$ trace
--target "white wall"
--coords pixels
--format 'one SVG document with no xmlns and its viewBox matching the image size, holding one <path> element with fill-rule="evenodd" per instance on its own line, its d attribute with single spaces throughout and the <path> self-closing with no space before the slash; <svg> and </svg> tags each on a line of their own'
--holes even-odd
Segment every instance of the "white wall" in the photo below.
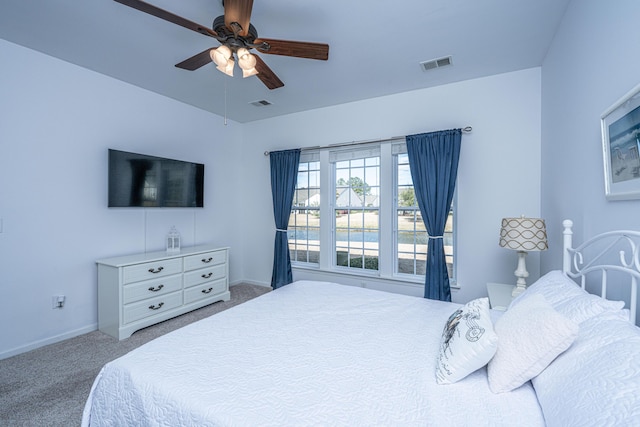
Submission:
<svg viewBox="0 0 640 427">
<path fill-rule="evenodd" d="M 561 268 L 561 221 L 566 218 L 574 220 L 574 235 L 576 243 L 601 232 L 617 229 L 640 229 L 640 201 L 607 201 L 604 194 L 604 177 L 600 117 L 605 110 L 640 82 L 640 58 L 637 53 L 640 42 L 637 19 L 640 14 L 640 2 L 633 0 L 619 0 L 612 2 L 597 0 L 574 0 L 570 4 L 542 67 L 542 213 L 552 231 L 549 251 L 542 255 L 542 272 Z"/>
<path fill-rule="evenodd" d="M 510 73 L 295 114 L 244 125 L 244 157 L 246 178 L 243 192 L 254 208 L 245 210 L 245 267 L 243 273 L 246 280 L 258 283 L 270 283 L 274 234 L 268 158 L 263 155 L 263 151 L 300 147 L 322 146 L 330 144 L 391 137 L 472 125 L 472 133 L 463 135 L 458 181 L 458 250 L 457 254 L 459 290 L 453 293 L 454 301 L 463 302 L 486 294 L 486 281 L 515 282 L 516 253 L 498 247 L 500 221 L 503 216 L 540 215 L 540 151 L 541 105 L 540 68 Z M 539 254 L 531 254 L 527 260 L 532 282 L 539 275 Z M 416 294 L 415 287 L 391 287 L 398 292 Z M 345 283 L 350 280 L 324 275 L 326 279 Z M 307 277 L 298 271 L 293 278 Z M 421 287 L 416 293 L 422 295 Z"/>
<path fill-rule="evenodd" d="M 164 249 L 164 238 L 172 224 L 181 231 L 184 246 L 207 242 L 231 247 L 231 281 L 242 279 L 241 255 L 243 242 L 232 225 L 235 213 L 227 207 L 240 205 L 239 191 L 229 191 L 230 183 L 239 181 L 242 175 L 234 163 L 240 154 L 241 127 L 232 121 L 225 127 L 220 117 L 22 47 L 0 40 L 0 57 L 4 58 L 0 73 L 0 212 L 3 227 L 0 236 L 0 283 L 3 305 L 0 316 L 0 358 L 95 329 L 97 325 L 97 289 L 95 260 L 104 257 Z M 107 209 L 107 147 L 205 163 L 205 209 Z M 65 294 L 67 300 L 64 310 L 52 310 L 52 295 Z"/>
</svg>

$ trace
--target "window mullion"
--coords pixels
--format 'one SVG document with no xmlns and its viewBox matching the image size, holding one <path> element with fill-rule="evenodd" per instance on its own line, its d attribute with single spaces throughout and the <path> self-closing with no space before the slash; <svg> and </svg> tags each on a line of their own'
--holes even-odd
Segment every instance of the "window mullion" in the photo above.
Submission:
<svg viewBox="0 0 640 427">
<path fill-rule="evenodd" d="M 393 216 L 395 216 L 393 199 L 394 195 L 393 187 L 395 182 L 394 175 L 392 148 L 392 143 L 385 143 L 380 145 L 380 192 L 379 215 L 379 228 L 380 232 L 379 243 L 379 274 L 382 276 L 392 276 L 394 271 L 394 260 L 395 256 L 393 230 Z"/>
<path fill-rule="evenodd" d="M 334 263 L 333 258 L 334 244 L 333 237 L 335 233 L 334 212 L 335 197 L 332 194 L 333 188 L 334 174 L 332 166 L 329 162 L 329 151 L 321 151 L 320 154 L 320 232 L 320 268 L 328 270 L 331 269 Z"/>
</svg>

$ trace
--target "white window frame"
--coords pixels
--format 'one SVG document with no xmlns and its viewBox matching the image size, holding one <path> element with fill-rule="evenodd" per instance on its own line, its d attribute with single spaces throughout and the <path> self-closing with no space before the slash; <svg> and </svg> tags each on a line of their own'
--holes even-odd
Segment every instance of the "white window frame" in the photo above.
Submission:
<svg viewBox="0 0 640 427">
<path fill-rule="evenodd" d="M 349 146 L 342 148 L 321 149 L 302 153 L 301 162 L 304 155 L 311 155 L 320 160 L 320 258 L 317 264 L 292 261 L 293 267 L 365 277 L 374 277 L 423 285 L 425 276 L 397 273 L 397 176 L 395 155 L 406 150 L 404 137 L 376 143 Z M 335 159 L 359 158 L 358 155 L 379 152 L 380 162 L 379 231 L 378 270 L 343 267 L 336 265 L 335 240 Z M 458 288 L 455 281 L 457 266 L 457 221 L 458 215 L 454 214 L 453 235 L 453 272 L 450 282 L 451 287 Z M 457 194 L 454 194 L 454 212 L 456 212 Z"/>
<path fill-rule="evenodd" d="M 379 275 L 381 259 L 382 260 L 380 252 L 381 246 L 381 226 L 380 207 L 381 201 L 378 199 L 378 207 L 370 210 L 378 210 L 378 246 L 377 251 L 378 265 L 378 269 L 369 269 L 365 268 L 364 254 L 362 267 L 351 267 L 338 265 L 336 257 L 337 253 L 337 239 L 336 210 L 340 210 L 340 206 L 336 206 L 337 182 L 337 163 L 372 158 L 378 158 L 378 181 L 376 186 L 381 194 L 382 192 L 381 165 L 382 161 L 379 144 L 368 144 L 352 148 L 330 151 L 329 155 L 329 159 L 331 170 L 331 192 L 334 196 L 331 199 L 332 227 L 332 242 L 333 254 L 331 262 L 332 269 L 343 271 L 347 271 L 354 274 L 371 275 Z M 348 209 L 357 208 L 357 206 L 351 205 L 345 208 Z M 366 210 L 366 206 L 362 206 L 362 210 Z M 366 170 L 366 166 L 363 164 L 362 168 Z M 350 164 L 349 170 L 353 169 Z M 346 255 L 349 257 L 349 250 Z M 365 244 L 363 241 L 363 251 Z M 348 230 L 352 230 L 349 226 Z"/>
</svg>

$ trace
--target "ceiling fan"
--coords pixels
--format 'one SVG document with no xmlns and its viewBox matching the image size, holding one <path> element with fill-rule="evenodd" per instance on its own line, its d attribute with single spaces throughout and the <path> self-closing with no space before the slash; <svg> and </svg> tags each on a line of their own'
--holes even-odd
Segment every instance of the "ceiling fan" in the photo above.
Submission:
<svg viewBox="0 0 640 427">
<path fill-rule="evenodd" d="M 275 89 L 285 85 L 259 56 L 249 52 L 252 48 L 262 53 L 321 60 L 328 60 L 329 45 L 322 43 L 306 42 L 258 38 L 257 30 L 250 22 L 253 0 L 223 0 L 224 15 L 215 18 L 211 29 L 140 0 L 114 0 L 117 2 L 213 38 L 222 43 L 220 47 L 207 49 L 175 65 L 176 67 L 193 71 L 213 61 L 219 70 L 229 75 L 233 76 L 234 54 L 245 77 L 256 75 L 268 89 Z"/>
</svg>

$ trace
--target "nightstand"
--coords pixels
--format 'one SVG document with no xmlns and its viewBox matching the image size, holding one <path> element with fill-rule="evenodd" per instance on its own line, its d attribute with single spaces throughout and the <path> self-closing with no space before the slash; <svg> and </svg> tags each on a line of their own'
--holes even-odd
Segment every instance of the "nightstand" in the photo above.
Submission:
<svg viewBox="0 0 640 427">
<path fill-rule="evenodd" d="M 488 283 L 487 288 L 489 299 L 490 305 L 492 309 L 503 311 L 506 311 L 512 300 L 512 292 L 516 285 L 503 284 L 499 283 Z"/>
</svg>

